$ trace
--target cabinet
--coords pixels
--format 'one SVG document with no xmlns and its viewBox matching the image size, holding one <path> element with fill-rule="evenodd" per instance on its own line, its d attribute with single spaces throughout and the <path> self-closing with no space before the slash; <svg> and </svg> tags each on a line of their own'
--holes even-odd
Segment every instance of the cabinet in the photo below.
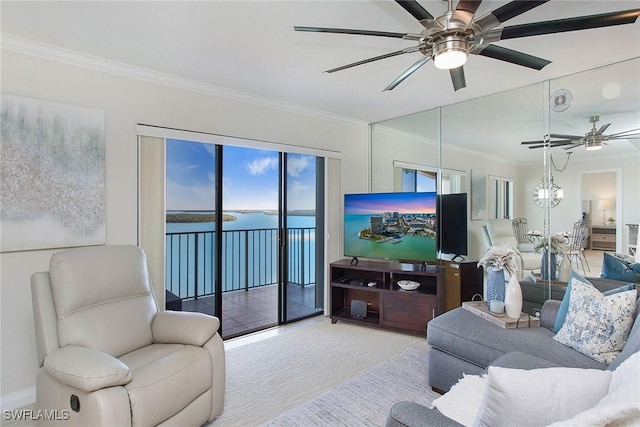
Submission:
<svg viewBox="0 0 640 427">
<path fill-rule="evenodd" d="M 383 328 L 388 328 L 420 333 L 425 333 L 427 323 L 443 311 L 445 294 L 441 278 L 442 270 L 436 266 L 429 266 L 423 271 L 419 265 L 368 261 L 360 261 L 355 265 L 351 265 L 350 260 L 345 259 L 330 264 L 330 310 L 332 323 L 342 320 L 361 323 Z M 351 302 L 355 300 L 364 301 L 367 306 L 367 315 L 362 319 L 354 318 L 351 314 Z M 412 291 L 404 291 L 396 283 L 401 280 L 410 280 L 420 283 L 420 287 Z M 368 286 L 370 282 L 375 282 L 375 286 Z"/>
<path fill-rule="evenodd" d="M 482 267 L 477 267 L 477 261 L 468 261 L 458 262 L 441 260 L 444 272 L 445 292 L 445 312 L 461 306 L 462 302 L 467 301 L 471 301 L 476 293 L 482 300 L 483 292 L 483 271 Z"/>
<path fill-rule="evenodd" d="M 591 249 L 600 250 L 616 251 L 616 227 L 603 225 L 599 226 L 591 226 Z"/>
</svg>

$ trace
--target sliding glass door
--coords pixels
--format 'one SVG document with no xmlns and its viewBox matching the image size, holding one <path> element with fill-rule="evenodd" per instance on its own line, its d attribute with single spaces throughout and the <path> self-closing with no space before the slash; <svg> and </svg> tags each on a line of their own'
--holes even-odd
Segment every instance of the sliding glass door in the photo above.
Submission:
<svg viewBox="0 0 640 427">
<path fill-rule="evenodd" d="M 168 139 L 166 143 L 166 261 L 165 270 L 167 295 L 180 301 L 183 310 L 204 312 L 221 318 L 223 339 L 323 312 L 324 253 L 323 236 L 324 160 L 314 156 L 245 147 Z"/>
<path fill-rule="evenodd" d="M 322 211 L 324 211 L 324 160 L 314 156 L 288 153 L 283 156 L 284 173 L 282 175 L 284 190 L 281 209 L 281 227 L 285 235 L 286 255 L 282 257 L 281 273 L 285 284 L 283 302 L 284 321 L 289 321 L 320 313 L 324 307 L 324 248 L 323 244 L 324 226 Z"/>
<path fill-rule="evenodd" d="M 250 331 L 279 324 L 279 280 L 278 267 L 280 258 L 278 220 L 280 154 L 279 152 L 242 147 L 222 146 L 222 209 L 223 215 L 222 232 L 222 296 L 223 334 L 227 336 L 237 335 Z"/>
</svg>

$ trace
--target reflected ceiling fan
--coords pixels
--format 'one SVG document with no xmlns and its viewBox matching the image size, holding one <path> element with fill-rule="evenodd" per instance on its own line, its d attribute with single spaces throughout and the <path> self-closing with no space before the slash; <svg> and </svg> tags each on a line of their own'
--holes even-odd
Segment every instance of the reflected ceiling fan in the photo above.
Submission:
<svg viewBox="0 0 640 427">
<path fill-rule="evenodd" d="M 521 142 L 522 145 L 528 145 L 530 149 L 542 148 L 548 145 L 551 148 L 563 146 L 565 150 L 573 149 L 584 144 L 586 150 L 596 150 L 601 149 L 603 145 L 607 145 L 606 141 L 621 139 L 635 139 L 640 138 L 640 128 L 633 129 L 608 135 L 604 135 L 604 133 L 611 123 L 603 125 L 598 129 L 596 129 L 596 124 L 599 120 L 599 116 L 591 116 L 588 123 L 592 123 L 592 129 L 583 136 L 570 135 L 564 134 L 550 134 L 548 140 L 528 141 Z M 550 139 L 555 138 L 555 140 Z"/>
<path fill-rule="evenodd" d="M 499 27 L 505 22 L 549 1 L 512 1 L 477 19 L 474 16 L 482 1 L 478 0 L 460 0 L 454 10 L 452 6 L 452 0 L 448 0 L 448 11 L 439 17 L 434 17 L 415 0 L 395 0 L 398 4 L 414 17 L 424 28 L 420 33 L 400 33 L 370 30 L 298 26 L 294 26 L 294 31 L 362 35 L 398 38 L 418 42 L 414 46 L 327 70 L 326 72 L 331 73 L 372 62 L 408 53 L 419 52 L 424 56 L 388 85 L 384 90 L 392 90 L 432 58 L 436 67 L 449 70 L 455 91 L 466 87 L 463 65 L 466 61 L 469 54 L 479 55 L 539 70 L 548 65 L 550 61 L 517 51 L 491 44 L 501 40 L 564 32 L 611 26 L 634 23 L 640 14 L 639 9 L 516 25 Z"/>
</svg>

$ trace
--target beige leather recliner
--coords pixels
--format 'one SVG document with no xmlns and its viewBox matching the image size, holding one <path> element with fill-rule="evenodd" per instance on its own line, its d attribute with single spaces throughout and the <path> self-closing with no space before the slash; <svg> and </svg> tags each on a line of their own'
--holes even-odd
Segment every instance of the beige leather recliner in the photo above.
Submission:
<svg viewBox="0 0 640 427">
<path fill-rule="evenodd" d="M 136 246 L 121 245 L 77 248 L 57 252 L 51 257 L 49 271 L 34 273 L 31 280 L 39 369 L 37 377 L 37 409 L 56 415 L 59 425 L 104 426 L 199 426 L 215 418 L 223 410 L 225 382 L 225 357 L 222 339 L 218 333 L 219 318 L 199 313 L 159 311 L 149 278 L 145 253 Z"/>
<path fill-rule="evenodd" d="M 519 279 L 521 279 L 535 270 L 539 270 L 541 266 L 542 256 L 540 253 L 533 252 L 533 247 L 529 248 L 523 248 L 519 246 L 513 228 L 511 220 L 499 218 L 499 219 L 488 219 L 483 227 L 483 232 L 486 251 L 492 246 L 499 246 L 506 245 L 512 247 L 518 255 L 516 261 L 518 268 L 518 273 Z"/>
</svg>

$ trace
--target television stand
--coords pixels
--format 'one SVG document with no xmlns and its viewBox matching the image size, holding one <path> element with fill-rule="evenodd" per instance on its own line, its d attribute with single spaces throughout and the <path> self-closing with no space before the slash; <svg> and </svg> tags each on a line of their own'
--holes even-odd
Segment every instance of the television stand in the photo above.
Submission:
<svg viewBox="0 0 640 427">
<path fill-rule="evenodd" d="M 344 259 L 330 264 L 330 314 L 332 323 L 342 320 L 382 328 L 424 334 L 429 321 L 444 311 L 445 301 L 443 270 L 437 266 L 408 264 L 378 261 L 359 261 L 355 266 L 350 259 Z M 359 318 L 351 314 L 352 301 L 364 301 L 367 308 L 365 317 Z M 412 291 L 407 291 L 400 288 L 398 284 L 400 280 L 408 280 L 420 283 L 420 287 Z"/>
</svg>

